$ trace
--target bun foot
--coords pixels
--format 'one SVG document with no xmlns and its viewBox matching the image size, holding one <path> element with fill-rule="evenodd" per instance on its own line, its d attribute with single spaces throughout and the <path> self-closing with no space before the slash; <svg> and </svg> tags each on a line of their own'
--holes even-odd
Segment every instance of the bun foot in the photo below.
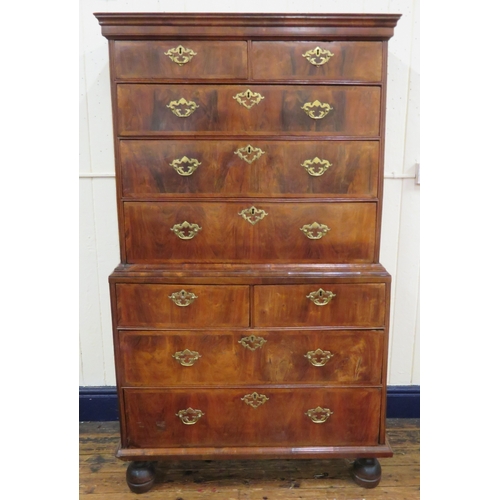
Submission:
<svg viewBox="0 0 500 500">
<path fill-rule="evenodd" d="M 360 458 L 355 460 L 351 473 L 354 480 L 358 485 L 367 488 L 374 488 L 379 484 L 381 477 L 381 467 L 379 461 L 375 458 Z"/>
<path fill-rule="evenodd" d="M 155 472 L 154 465 L 150 462 L 131 462 L 127 468 L 126 477 L 127 484 L 132 492 L 137 493 L 145 493 L 151 489 L 155 480 Z"/>
</svg>

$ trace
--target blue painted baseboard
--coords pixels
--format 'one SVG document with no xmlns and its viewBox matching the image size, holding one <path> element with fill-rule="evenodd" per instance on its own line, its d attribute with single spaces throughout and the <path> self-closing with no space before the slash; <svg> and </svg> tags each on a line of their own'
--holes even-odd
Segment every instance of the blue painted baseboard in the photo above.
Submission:
<svg viewBox="0 0 500 500">
<path fill-rule="evenodd" d="M 108 387 L 80 387 L 79 399 L 80 401 L 80 421 L 113 421 L 118 420 L 118 403 L 117 399 L 116 388 L 107 386 Z M 388 386 L 387 407 L 387 418 L 420 418 L 420 386 Z"/>
</svg>

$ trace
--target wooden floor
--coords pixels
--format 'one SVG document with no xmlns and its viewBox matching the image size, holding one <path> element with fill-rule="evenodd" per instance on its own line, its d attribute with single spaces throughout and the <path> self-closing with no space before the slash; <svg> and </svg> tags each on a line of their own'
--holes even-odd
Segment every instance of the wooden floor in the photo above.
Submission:
<svg viewBox="0 0 500 500">
<path fill-rule="evenodd" d="M 380 460 L 382 467 L 382 479 L 378 487 L 370 490 L 357 486 L 349 476 L 350 460 L 271 460 L 243 461 L 194 461 L 157 463 L 157 481 L 149 492 L 139 495 L 131 493 L 125 481 L 127 463 L 113 457 L 119 442 L 118 422 L 88 422 L 80 424 L 80 500 L 125 500 L 129 499 L 198 500 L 202 499 L 221 500 L 285 500 L 289 499 L 328 500 L 419 500 L 420 467 L 419 419 L 388 419 L 389 438 L 395 457 Z"/>
</svg>

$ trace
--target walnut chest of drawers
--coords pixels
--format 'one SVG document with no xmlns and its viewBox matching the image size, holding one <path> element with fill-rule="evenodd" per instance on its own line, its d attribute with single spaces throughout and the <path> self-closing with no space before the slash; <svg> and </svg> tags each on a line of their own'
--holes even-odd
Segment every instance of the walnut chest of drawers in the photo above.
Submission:
<svg viewBox="0 0 500 500">
<path fill-rule="evenodd" d="M 121 422 L 121 445 L 116 456 L 130 462 L 126 479 L 133 492 L 145 492 L 154 484 L 154 461 L 171 459 L 278 458 L 354 458 L 353 477 L 362 486 L 375 487 L 382 476 L 377 458 L 392 455 L 385 431 L 390 276 L 379 262 L 383 172 L 387 45 L 400 15 L 134 14 L 95 14 L 109 43 L 121 263 L 110 277 L 116 370 Z"/>
</svg>

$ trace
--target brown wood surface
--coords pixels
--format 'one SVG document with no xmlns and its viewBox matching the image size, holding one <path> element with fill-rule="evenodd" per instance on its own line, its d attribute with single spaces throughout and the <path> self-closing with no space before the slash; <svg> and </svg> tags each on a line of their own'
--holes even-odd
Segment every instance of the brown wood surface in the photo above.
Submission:
<svg viewBox="0 0 500 500">
<path fill-rule="evenodd" d="M 286 383 L 322 383 L 330 385 L 377 385 L 382 383 L 381 374 L 383 331 L 323 331 L 294 330 L 276 331 L 246 330 L 239 332 L 201 331 L 119 331 L 119 342 L 124 386 L 175 386 L 233 384 Z M 332 357 L 322 366 L 313 366 L 306 356 L 310 352 L 319 349 L 329 352 Z M 186 349 L 197 352 L 200 356 L 192 366 L 183 366 L 173 356 L 178 353 Z M 252 335 L 265 341 L 259 348 L 259 343 L 248 338 Z M 319 361 L 322 354 L 317 354 L 312 360 Z"/>
<path fill-rule="evenodd" d="M 364 263 L 373 262 L 376 218 L 376 203 L 296 203 L 292 202 L 270 203 L 249 200 L 236 202 L 129 202 L 125 203 L 125 222 L 127 257 L 127 263 L 149 263 L 186 262 L 225 263 L 242 262 L 255 263 L 264 262 L 268 263 L 277 262 Z M 185 221 L 197 224 L 201 229 L 192 239 L 182 240 L 170 229 Z M 300 229 L 315 222 L 326 225 L 330 230 L 321 239 L 310 239 Z M 238 214 L 253 206 L 259 210 L 264 210 L 268 215 L 253 225 Z"/>
<path fill-rule="evenodd" d="M 125 197 L 182 195 L 197 194 L 249 197 L 291 194 L 305 196 L 338 196 L 355 198 L 376 196 L 378 187 L 379 141 L 273 141 L 254 140 L 250 139 L 237 141 L 135 140 L 120 140 L 120 151 L 123 193 Z M 329 161 L 332 165 L 320 176 L 309 175 L 302 163 L 316 158 Z M 179 174 L 171 165 L 176 160 L 180 160 L 185 157 L 201 163 L 191 175 L 185 176 Z M 249 145 L 262 150 L 264 154 L 250 163 L 239 157 L 235 152 Z"/>
<path fill-rule="evenodd" d="M 145 326 L 165 328 L 177 328 L 198 326 L 202 327 L 217 326 L 249 327 L 249 288 L 245 286 L 170 285 L 136 284 L 116 284 L 117 308 L 117 325 L 123 327 L 127 326 L 138 327 Z M 169 297 L 173 293 L 183 290 L 194 294 L 198 297 L 189 305 L 184 307 L 176 305 Z"/>
<path fill-rule="evenodd" d="M 162 132 L 179 132 L 190 134 L 202 132 L 249 133 L 285 134 L 290 133 L 306 133 L 310 135 L 326 135 L 379 136 L 380 102 L 380 86 L 291 86 L 275 85 L 271 86 L 249 85 L 187 85 L 117 84 L 118 118 L 118 135 L 144 135 Z M 300 107 L 318 100 L 334 108 L 323 119 L 312 119 Z M 166 106 L 183 98 L 199 106 L 189 117 L 178 117 Z M 265 97 L 249 110 L 233 98 L 248 89 Z"/>
<path fill-rule="evenodd" d="M 320 288 L 310 285 L 278 285 L 254 286 L 254 327 L 299 326 L 303 327 L 322 326 L 383 327 L 385 322 L 385 284 L 322 284 L 321 288 L 325 291 L 329 291 L 336 295 L 327 305 L 316 305 L 306 296 Z"/>
<path fill-rule="evenodd" d="M 157 478 L 153 488 L 144 498 L 171 500 L 199 500 L 203 499 L 218 500 L 261 500 L 266 497 L 270 500 L 285 500 L 303 498 L 318 500 L 419 500 L 420 468 L 419 421 L 414 419 L 388 419 L 388 433 L 394 452 L 393 458 L 379 458 L 382 468 L 382 479 L 380 485 L 372 490 L 362 489 L 353 482 L 349 472 L 353 461 L 346 459 L 321 459 L 305 460 L 291 459 L 269 460 L 227 460 L 223 462 L 206 460 L 174 460 L 156 463 Z M 118 422 L 85 422 L 80 424 L 80 465 L 79 470 L 80 498 L 92 500 L 132 500 L 138 497 L 129 491 L 125 481 L 125 473 L 128 463 L 115 458 L 115 452 L 119 442 Z"/>
<path fill-rule="evenodd" d="M 162 41 L 116 41 L 115 46 L 115 74 L 118 79 L 133 79 L 162 78 L 177 79 L 202 78 L 206 79 L 217 78 L 237 79 L 247 77 L 247 43 L 240 41 L 231 41 L 223 42 L 219 41 L 179 40 L 164 40 Z M 170 59 L 164 52 L 174 49 L 180 45 L 196 53 L 189 62 L 180 65 Z"/>
<path fill-rule="evenodd" d="M 187 391 L 180 389 L 165 390 L 149 389 L 124 389 L 125 415 L 129 448 L 224 446 L 237 446 L 244 442 L 246 446 L 267 446 L 278 445 L 295 446 L 374 445 L 378 443 L 379 435 L 380 389 L 372 388 L 341 389 L 327 388 L 299 388 L 277 389 L 272 387 L 255 389 L 248 387 L 236 389 L 191 389 Z M 193 425 L 185 425 L 175 413 L 189 408 L 202 411 L 204 415 Z M 319 406 L 330 409 L 333 413 L 323 424 L 315 423 L 304 413 Z M 242 398 L 255 392 L 270 399 L 256 409 L 246 404 Z"/>
<path fill-rule="evenodd" d="M 381 42 L 348 42 L 344 41 L 328 42 L 298 42 L 294 41 L 266 42 L 252 42 L 251 56 L 252 60 L 253 78 L 258 79 L 284 80 L 291 79 L 324 80 L 361 81 L 380 81 L 382 77 L 382 51 Z M 334 54 L 327 62 L 319 66 L 310 63 L 303 54 L 310 50 L 314 50 L 317 46 Z"/>
</svg>

